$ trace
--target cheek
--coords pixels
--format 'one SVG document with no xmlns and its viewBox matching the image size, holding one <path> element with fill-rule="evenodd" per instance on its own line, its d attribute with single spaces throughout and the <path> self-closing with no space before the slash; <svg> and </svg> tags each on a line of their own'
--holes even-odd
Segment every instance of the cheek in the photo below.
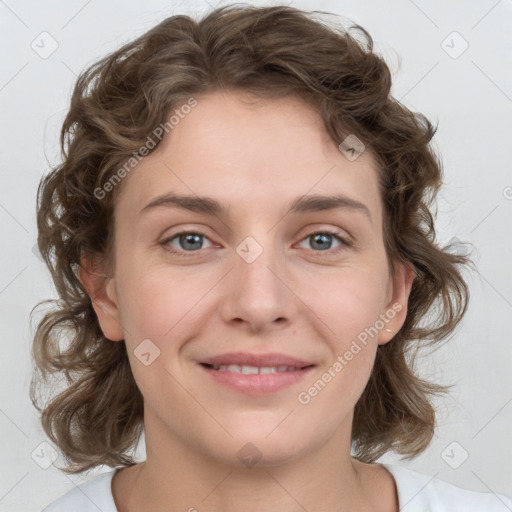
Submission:
<svg viewBox="0 0 512 512">
<path fill-rule="evenodd" d="M 385 304 L 386 282 L 379 273 L 362 272 L 354 269 L 344 269 L 344 271 L 327 279 L 318 279 L 309 292 L 309 297 L 314 300 L 314 311 L 321 321 L 317 324 L 322 326 L 322 336 L 329 348 L 329 355 L 323 366 L 310 382 L 306 384 L 297 398 L 299 403 L 311 415 L 323 418 L 323 428 L 326 432 L 340 424 L 357 402 L 367 384 L 374 364 L 377 347 L 376 324 Z"/>
<path fill-rule="evenodd" d="M 374 325 L 385 305 L 386 287 L 386 282 L 378 272 L 370 272 L 354 268 L 345 268 L 328 275 L 322 276 L 304 291 L 305 301 L 314 311 L 326 326 L 326 333 L 330 333 L 329 338 L 334 339 L 333 343 L 341 350 L 348 342 L 366 329 Z"/>
<path fill-rule="evenodd" d="M 180 335 L 187 337 L 186 329 L 193 323 L 197 324 L 197 315 L 201 312 L 202 300 L 218 279 L 218 276 L 213 276 L 205 272 L 196 271 L 192 273 L 183 269 L 176 269 L 172 271 L 168 268 L 144 268 L 141 263 L 136 271 L 120 274 L 118 290 L 122 326 L 125 331 L 127 344 L 133 346 L 146 338 L 152 339 L 161 350 L 173 348 L 175 344 L 170 344 L 168 340 L 177 339 Z"/>
<path fill-rule="evenodd" d="M 132 272 L 119 272 L 117 289 L 123 329 L 125 333 L 125 341 L 130 364 L 134 378 L 145 399 L 154 409 L 169 408 L 161 388 L 163 383 L 175 402 L 173 406 L 179 407 L 180 397 L 180 388 L 169 373 L 169 361 L 177 361 L 180 344 L 172 341 L 186 338 L 187 334 L 185 330 L 189 321 L 189 316 L 197 299 L 190 282 L 176 274 L 170 275 L 161 269 L 147 270 L 142 265 Z"/>
</svg>

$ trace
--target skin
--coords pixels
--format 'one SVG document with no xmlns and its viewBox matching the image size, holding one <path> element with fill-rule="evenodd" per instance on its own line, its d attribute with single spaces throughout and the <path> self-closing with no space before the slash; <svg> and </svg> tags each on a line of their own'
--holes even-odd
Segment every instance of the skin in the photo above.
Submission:
<svg viewBox="0 0 512 512">
<path fill-rule="evenodd" d="M 375 163 L 368 150 L 350 162 L 329 137 L 318 114 L 298 98 L 292 97 L 255 102 L 239 92 L 217 92 L 198 97 L 198 105 L 165 137 L 160 145 L 124 180 L 115 209 L 114 272 L 102 279 L 92 258 L 83 260 L 80 273 L 106 337 L 114 342 L 125 340 L 133 374 L 144 398 L 147 461 L 116 473 L 111 487 L 119 511 L 207 510 L 211 512 L 251 511 L 397 511 L 399 506 L 392 474 L 379 464 L 362 464 L 350 456 L 353 409 L 369 378 L 378 345 L 390 342 L 405 320 L 414 271 L 398 264 L 394 278 L 390 275 L 383 241 L 382 220 L 383 211 Z M 285 353 L 316 364 L 311 377 L 269 396 L 248 396 L 219 385 L 199 368 L 198 359 L 233 351 Z M 349 347 L 356 337 L 396 304 L 403 307 L 308 404 L 298 403 L 298 393 L 308 389 Z M 359 210 L 346 208 L 285 215 L 289 203 L 300 195 L 340 193 L 367 206 L 371 219 Z M 228 206 L 227 215 L 211 215 L 165 206 L 140 211 L 155 198 L 169 192 L 211 197 Z M 248 235 L 254 238 L 264 251 L 250 264 L 235 251 Z M 144 338 L 160 349 L 160 355 L 147 367 L 133 353 Z M 249 441 L 262 455 L 256 466 L 246 467 L 236 454 Z M 353 242 L 349 247 L 329 236 L 323 251 L 312 236 L 328 229 Z M 205 234 L 192 249 L 175 235 L 184 231 Z"/>
</svg>

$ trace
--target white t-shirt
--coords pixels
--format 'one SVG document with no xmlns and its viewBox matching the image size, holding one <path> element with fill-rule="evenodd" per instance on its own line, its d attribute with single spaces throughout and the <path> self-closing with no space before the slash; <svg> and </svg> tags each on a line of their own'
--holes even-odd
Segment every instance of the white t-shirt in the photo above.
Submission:
<svg viewBox="0 0 512 512">
<path fill-rule="evenodd" d="M 512 495 L 508 495 L 470 491 L 421 473 L 393 464 L 382 464 L 393 475 L 397 487 L 400 512 L 503 512 L 512 511 Z M 118 512 L 113 497 L 111 487 L 112 479 L 117 469 L 94 477 L 88 481 L 75 487 L 45 508 L 42 512 L 107 512 Z"/>
</svg>

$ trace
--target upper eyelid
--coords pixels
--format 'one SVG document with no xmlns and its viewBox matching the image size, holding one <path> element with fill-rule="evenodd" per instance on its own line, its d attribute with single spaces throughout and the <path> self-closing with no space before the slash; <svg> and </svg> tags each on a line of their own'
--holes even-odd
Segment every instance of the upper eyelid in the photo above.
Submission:
<svg viewBox="0 0 512 512">
<path fill-rule="evenodd" d="M 190 228 L 182 224 L 166 228 L 162 233 L 173 230 L 175 228 L 180 229 L 170 236 L 174 236 L 185 233 L 194 233 L 201 234 L 205 236 L 210 236 L 206 233 L 212 230 L 203 223 L 192 223 Z M 350 235 L 349 229 L 327 223 L 318 222 L 314 222 L 299 230 L 301 231 L 309 230 L 313 233 L 327 231 L 338 231 L 346 233 L 348 237 Z M 193 226 L 200 226 L 198 227 L 191 227 Z"/>
</svg>

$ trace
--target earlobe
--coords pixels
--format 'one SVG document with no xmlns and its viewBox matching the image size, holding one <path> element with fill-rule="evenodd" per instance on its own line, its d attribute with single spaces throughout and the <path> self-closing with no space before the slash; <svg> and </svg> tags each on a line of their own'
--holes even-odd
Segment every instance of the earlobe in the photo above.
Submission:
<svg viewBox="0 0 512 512">
<path fill-rule="evenodd" d="M 378 338 L 378 344 L 384 344 L 390 341 L 396 335 L 403 325 L 407 316 L 408 306 L 408 301 L 415 275 L 414 269 L 412 265 L 407 263 L 401 263 L 396 266 L 395 273 L 392 282 L 392 291 L 390 299 L 383 314 L 384 316 L 385 327 L 380 332 Z"/>
<path fill-rule="evenodd" d="M 79 270 L 79 277 L 82 284 L 90 298 L 104 336 L 112 341 L 120 341 L 124 339 L 124 335 L 120 320 L 119 310 L 115 288 L 115 281 L 114 277 L 108 277 L 99 271 L 102 268 L 93 263 L 91 259 L 87 258 L 83 258 Z"/>
</svg>

